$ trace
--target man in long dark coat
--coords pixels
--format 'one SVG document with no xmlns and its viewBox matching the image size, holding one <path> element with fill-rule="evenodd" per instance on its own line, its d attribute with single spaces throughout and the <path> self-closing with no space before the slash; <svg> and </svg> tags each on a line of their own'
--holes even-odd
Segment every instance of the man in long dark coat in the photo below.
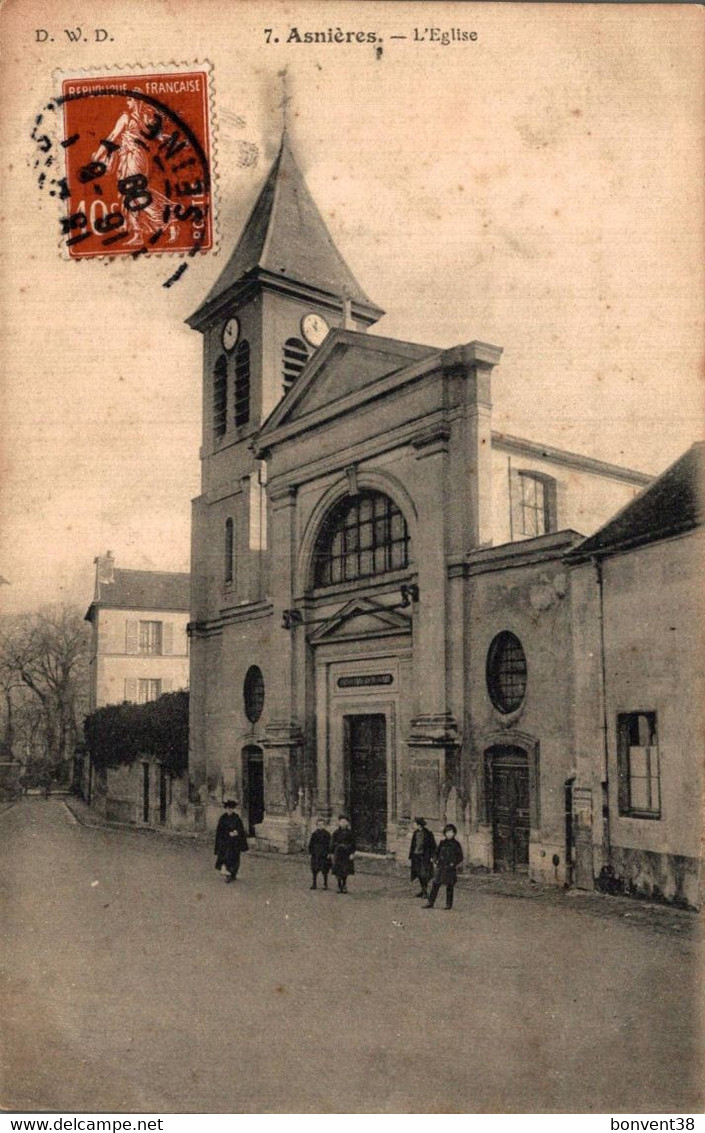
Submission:
<svg viewBox="0 0 705 1133">
<path fill-rule="evenodd" d="M 457 830 L 454 824 L 450 823 L 444 827 L 444 837 L 438 845 L 436 870 L 428 901 L 424 908 L 433 908 L 441 885 L 446 885 L 446 909 L 452 909 L 454 888 L 457 880 L 457 869 L 463 859 L 463 853 L 462 848 L 456 838 Z"/>
<path fill-rule="evenodd" d="M 436 852 L 436 841 L 431 831 L 427 829 L 426 821 L 422 816 L 414 819 L 415 826 L 412 836 L 409 854 L 409 859 L 411 867 L 411 881 L 418 879 L 421 889 L 415 896 L 428 898 L 428 884 L 433 875 L 433 862 Z"/>
<path fill-rule="evenodd" d="M 235 881 L 240 865 L 241 853 L 247 852 L 249 848 L 243 823 L 237 811 L 237 801 L 227 799 L 224 803 L 225 812 L 219 820 L 216 830 L 214 852 L 216 856 L 215 868 L 220 871 L 224 865 L 227 871 L 226 882 Z"/>
</svg>

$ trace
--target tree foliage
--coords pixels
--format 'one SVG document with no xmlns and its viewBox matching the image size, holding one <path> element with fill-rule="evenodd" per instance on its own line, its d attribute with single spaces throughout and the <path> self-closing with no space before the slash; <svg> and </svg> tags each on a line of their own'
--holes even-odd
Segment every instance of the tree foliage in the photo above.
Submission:
<svg viewBox="0 0 705 1133">
<path fill-rule="evenodd" d="M 188 726 L 189 694 L 185 691 L 164 694 L 155 701 L 142 705 L 126 703 L 100 708 L 85 718 L 84 731 L 86 747 L 96 768 L 114 767 L 131 764 L 139 758 L 150 757 L 160 760 L 173 776 L 178 777 L 186 770 L 188 759 Z"/>
</svg>

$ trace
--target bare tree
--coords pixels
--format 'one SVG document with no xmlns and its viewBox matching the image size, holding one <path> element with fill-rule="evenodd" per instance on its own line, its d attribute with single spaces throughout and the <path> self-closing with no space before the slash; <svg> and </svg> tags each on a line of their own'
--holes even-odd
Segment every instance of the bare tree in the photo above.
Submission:
<svg viewBox="0 0 705 1133">
<path fill-rule="evenodd" d="M 78 607 L 58 605 L 44 608 L 38 612 L 4 619 L 0 625 L 0 688 L 4 694 L 6 707 L 5 742 L 14 743 L 13 697 L 17 696 L 17 690 L 29 690 L 41 707 L 41 721 L 27 708 L 25 724 L 31 721 L 32 735 L 43 734 L 47 764 L 55 767 L 64 761 L 73 750 L 80 730 L 80 720 L 86 708 L 89 631 Z"/>
</svg>

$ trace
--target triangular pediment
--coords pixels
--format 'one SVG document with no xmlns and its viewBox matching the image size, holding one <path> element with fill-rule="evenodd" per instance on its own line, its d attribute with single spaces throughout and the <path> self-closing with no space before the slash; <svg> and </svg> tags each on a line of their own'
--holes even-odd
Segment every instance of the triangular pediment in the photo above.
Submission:
<svg viewBox="0 0 705 1133">
<path fill-rule="evenodd" d="M 435 348 L 364 333 L 337 329 L 330 332 L 320 350 L 312 357 L 292 388 L 275 409 L 265 424 L 259 438 L 262 443 L 268 433 L 313 414 L 350 396 L 370 388 L 383 379 L 436 354 Z"/>
<path fill-rule="evenodd" d="M 311 644 L 364 637 L 387 636 L 393 634 L 410 633 L 412 626 L 411 618 L 398 609 L 392 609 L 368 598 L 354 598 L 343 606 L 337 613 L 315 628 L 308 638 Z"/>
</svg>

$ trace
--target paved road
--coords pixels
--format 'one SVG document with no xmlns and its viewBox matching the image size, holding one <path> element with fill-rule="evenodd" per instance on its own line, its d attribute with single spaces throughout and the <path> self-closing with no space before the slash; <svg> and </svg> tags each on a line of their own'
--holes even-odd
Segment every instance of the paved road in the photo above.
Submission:
<svg viewBox="0 0 705 1133">
<path fill-rule="evenodd" d="M 2 1108 L 166 1112 L 700 1112 L 703 1100 L 696 1089 L 695 1020 L 696 953 L 686 919 L 673 932 L 619 915 L 601 916 L 572 904 L 510 899 L 487 891 L 463 891 L 454 910 L 423 911 L 403 879 L 357 874 L 349 896 L 310 891 L 303 867 L 251 854 L 236 885 L 223 885 L 203 844 L 154 835 L 81 826 L 61 801 L 29 798 L 0 815 L 4 955 L 8 975 L 3 995 L 5 1047 L 2 1062 Z"/>
</svg>

